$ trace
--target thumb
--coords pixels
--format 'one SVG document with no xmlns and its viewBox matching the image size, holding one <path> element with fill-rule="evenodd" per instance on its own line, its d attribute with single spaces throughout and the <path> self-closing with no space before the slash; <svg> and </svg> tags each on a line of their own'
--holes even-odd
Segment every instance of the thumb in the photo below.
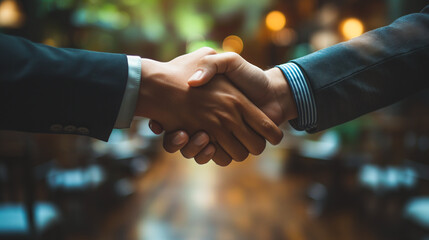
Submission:
<svg viewBox="0 0 429 240">
<path fill-rule="evenodd" d="M 210 76 L 207 72 L 207 70 L 202 69 L 198 69 L 189 79 L 188 82 L 189 86 L 194 87 L 202 86 L 203 85 L 209 82 L 214 75 L 215 74 L 210 74 Z"/>
<path fill-rule="evenodd" d="M 231 52 L 226 52 L 228 53 L 224 53 L 212 55 L 208 55 L 200 59 L 198 64 L 197 71 L 189 78 L 188 83 L 191 87 L 196 87 L 201 86 L 207 83 L 217 74 L 223 74 L 228 75 L 238 69 L 244 60 L 241 56 L 235 53 Z"/>
</svg>

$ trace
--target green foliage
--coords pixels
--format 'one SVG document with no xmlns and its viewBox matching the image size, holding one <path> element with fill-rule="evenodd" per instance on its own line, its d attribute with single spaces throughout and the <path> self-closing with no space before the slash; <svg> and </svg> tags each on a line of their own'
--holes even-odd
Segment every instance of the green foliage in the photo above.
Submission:
<svg viewBox="0 0 429 240">
<path fill-rule="evenodd" d="M 120 46 L 124 43 L 139 43 L 143 45 L 146 43 L 155 45 L 156 57 L 169 58 L 171 54 L 167 54 L 167 52 L 178 54 L 204 46 L 208 46 L 218 49 L 224 37 L 233 34 L 245 36 L 249 38 L 253 38 L 263 20 L 264 15 L 272 0 L 209 0 L 205 1 L 191 0 L 66 0 L 38 0 L 38 13 L 41 18 L 45 18 L 51 24 L 43 31 L 48 33 L 47 39 L 59 34 L 70 33 L 67 27 L 74 30 L 79 29 L 80 34 L 74 36 L 73 42 L 81 47 L 93 50 L 106 51 L 115 50 L 115 46 Z M 241 24 L 234 24 L 234 29 L 217 36 L 214 32 L 217 22 L 239 20 Z M 59 15 L 51 13 L 65 11 L 70 15 L 69 22 L 59 22 L 54 18 Z M 62 41 L 55 44 L 63 46 Z M 214 36 L 219 38 L 213 40 Z"/>
</svg>

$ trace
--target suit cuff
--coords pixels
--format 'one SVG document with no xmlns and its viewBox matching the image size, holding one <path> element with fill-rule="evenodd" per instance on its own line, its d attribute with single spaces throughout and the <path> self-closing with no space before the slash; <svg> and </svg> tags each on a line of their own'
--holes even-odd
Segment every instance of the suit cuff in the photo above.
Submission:
<svg viewBox="0 0 429 240">
<path fill-rule="evenodd" d="M 138 97 L 139 90 L 140 86 L 141 74 L 141 58 L 138 56 L 127 56 L 128 64 L 128 77 L 126 86 L 118 116 L 115 123 L 114 128 L 129 128 L 133 119 Z"/>
<path fill-rule="evenodd" d="M 292 127 L 298 130 L 305 130 L 309 131 L 316 126 L 317 118 L 317 114 L 315 100 L 310 88 L 302 71 L 296 64 L 292 63 L 288 63 L 281 65 L 276 66 L 282 71 L 286 78 L 292 91 L 295 102 L 297 106 L 298 114 L 298 118 L 289 121 Z"/>
</svg>

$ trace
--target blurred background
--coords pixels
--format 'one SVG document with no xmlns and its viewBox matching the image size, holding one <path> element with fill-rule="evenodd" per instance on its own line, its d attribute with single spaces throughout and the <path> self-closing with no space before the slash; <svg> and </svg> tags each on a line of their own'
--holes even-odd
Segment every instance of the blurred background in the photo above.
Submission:
<svg viewBox="0 0 429 240">
<path fill-rule="evenodd" d="M 108 143 L 80 136 L 68 136 L 0 131 L 0 239 L 103 239 L 160 240 L 203 239 L 276 239 L 299 240 L 350 239 L 429 240 L 429 93 L 425 91 L 395 105 L 326 131 L 311 135 L 291 129 L 286 123 L 283 127 L 286 136 L 280 146 L 268 146 L 263 155 L 223 168 L 211 163 L 201 166 L 178 155 L 163 152 L 160 137 L 151 134 L 146 119 L 135 120 L 130 130 L 114 130 Z M 123 53 L 165 61 L 207 45 L 220 51 L 235 51 L 256 65 L 265 69 L 360 35 L 364 32 L 386 25 L 402 15 L 419 11 L 427 4 L 426 0 L 196 0 L 0 0 L 0 31 L 57 47 L 68 47 L 99 51 Z"/>
</svg>

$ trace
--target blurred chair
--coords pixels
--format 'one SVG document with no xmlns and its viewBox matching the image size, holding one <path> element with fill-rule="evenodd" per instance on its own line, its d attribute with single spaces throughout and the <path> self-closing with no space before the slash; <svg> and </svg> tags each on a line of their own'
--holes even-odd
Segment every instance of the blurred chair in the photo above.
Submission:
<svg viewBox="0 0 429 240">
<path fill-rule="evenodd" d="M 36 201 L 36 186 L 34 174 L 33 149 L 34 149 L 32 136 L 28 134 L 12 132 L 2 132 L 0 134 L 0 162 L 1 166 L 0 177 L 2 188 L 1 196 L 4 202 L 0 202 L 0 239 L 37 239 L 40 237 L 46 237 L 47 232 L 51 231 L 51 227 L 57 222 L 59 214 L 55 206 L 51 203 L 45 202 L 41 203 Z M 56 239 L 60 239 L 59 235 L 55 233 Z"/>
<path fill-rule="evenodd" d="M 27 239 L 28 237 L 33 235 L 28 219 L 28 214 L 25 204 L 17 203 L 0 203 L 0 235 L 1 239 Z M 59 223 L 60 218 L 58 209 L 51 203 L 45 202 L 36 202 L 33 204 L 34 218 L 34 227 L 36 231 L 36 235 L 40 235 L 38 233 L 44 233 L 48 231 L 57 224 Z M 35 236 L 34 238 L 30 237 L 30 239 L 35 239 L 39 237 Z M 56 235 L 55 239 L 58 239 L 58 235 Z"/>
<path fill-rule="evenodd" d="M 421 197 L 416 197 L 409 200 L 405 205 L 403 212 L 404 217 L 410 222 L 408 231 L 409 233 L 408 235 L 410 239 L 419 239 L 424 240 L 429 239 L 429 196 L 423 196 Z"/>
</svg>

